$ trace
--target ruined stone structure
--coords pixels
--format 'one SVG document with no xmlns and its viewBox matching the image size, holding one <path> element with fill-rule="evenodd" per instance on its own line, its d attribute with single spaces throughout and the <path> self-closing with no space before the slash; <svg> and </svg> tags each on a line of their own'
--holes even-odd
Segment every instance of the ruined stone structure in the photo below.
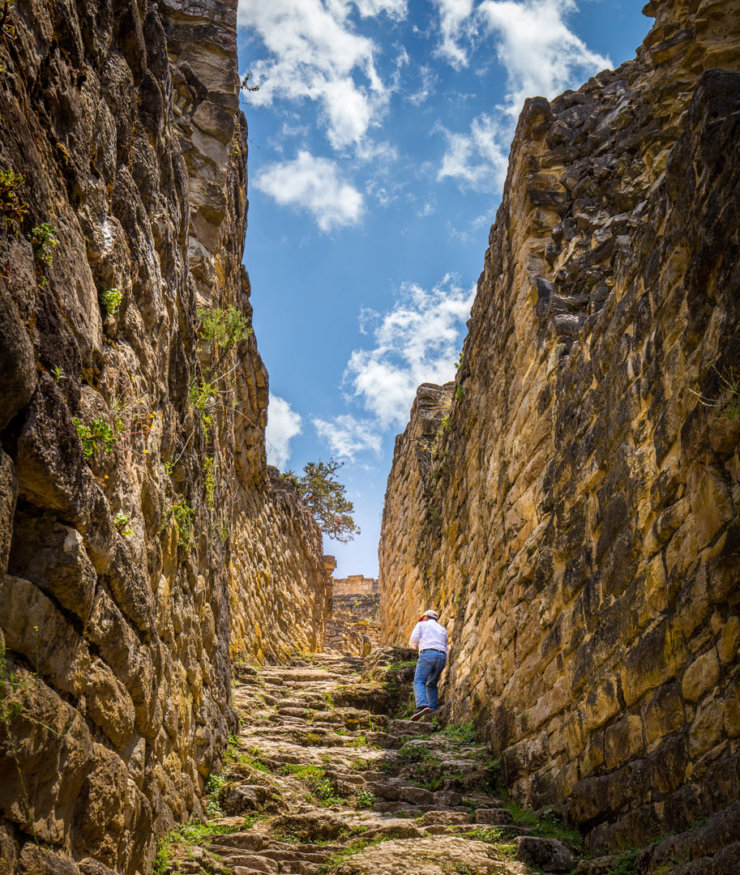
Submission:
<svg viewBox="0 0 740 875">
<path fill-rule="evenodd" d="M 334 596 L 374 595 L 379 593 L 379 584 L 377 579 L 371 578 L 367 578 L 362 575 L 351 575 L 346 578 L 337 579 L 333 579 L 332 583 Z"/>
<path fill-rule="evenodd" d="M 527 100 L 513 143 L 505 194 L 491 234 L 458 375 L 452 387 L 421 386 L 407 431 L 398 440 L 383 522 L 380 573 L 382 623 L 387 641 L 402 643 L 420 607 L 437 605 L 454 641 L 445 695 L 454 719 L 473 718 L 500 760 L 502 779 L 517 799 L 534 807 L 552 805 L 587 834 L 590 851 L 645 845 L 661 834 L 680 832 L 709 817 L 702 841 L 686 840 L 681 853 L 691 859 L 724 852 L 723 873 L 735 852 L 718 850 L 736 839 L 740 789 L 740 586 L 740 247 L 739 232 L 740 16 L 733 2 L 652 2 L 645 9 L 657 21 L 634 60 L 550 101 Z"/>
<path fill-rule="evenodd" d="M 248 659 L 283 655 L 294 647 L 321 648 L 328 594 L 319 533 L 295 492 L 265 465 L 264 436 L 268 389 L 255 338 L 244 330 L 251 320 L 248 279 L 241 265 L 246 218 L 246 124 L 239 110 L 235 35 L 237 2 L 45 3 L 17 0 L 0 41 L 0 526 L 0 866 L 2 873 L 134 873 L 148 870 L 158 834 L 202 811 L 200 796 L 236 721 L 231 705 L 229 652 Z M 207 330 L 208 318 L 239 329 L 232 343 Z M 273 584 L 290 576 L 290 587 Z"/>
<path fill-rule="evenodd" d="M 347 654 L 367 655 L 379 644 L 380 638 L 379 611 L 379 584 L 377 579 L 367 578 L 362 575 L 351 575 L 346 578 L 331 580 L 332 591 L 326 627 L 326 645 L 327 649 Z"/>
</svg>

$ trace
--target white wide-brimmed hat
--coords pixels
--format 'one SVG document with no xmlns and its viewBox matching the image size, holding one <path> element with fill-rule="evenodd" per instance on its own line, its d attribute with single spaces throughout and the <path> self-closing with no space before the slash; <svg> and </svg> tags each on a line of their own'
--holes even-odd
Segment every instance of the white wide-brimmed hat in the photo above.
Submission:
<svg viewBox="0 0 740 875">
<path fill-rule="evenodd" d="M 430 610 L 426 610 L 422 616 L 426 617 L 430 617 L 434 619 L 438 619 L 438 615 L 436 611 L 429 609 Z"/>
</svg>

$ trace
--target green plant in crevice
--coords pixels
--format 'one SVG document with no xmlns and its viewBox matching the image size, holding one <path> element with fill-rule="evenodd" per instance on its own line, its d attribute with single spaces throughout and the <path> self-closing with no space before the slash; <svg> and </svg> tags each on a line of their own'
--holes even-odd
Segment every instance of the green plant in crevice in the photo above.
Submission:
<svg viewBox="0 0 740 875">
<path fill-rule="evenodd" d="M 97 452 L 102 450 L 106 453 L 111 453 L 118 438 L 113 429 L 104 419 L 96 418 L 88 423 L 77 417 L 73 417 L 73 423 L 82 444 L 83 454 L 86 460 L 90 460 Z"/>
<path fill-rule="evenodd" d="M 28 204 L 20 198 L 19 193 L 20 186 L 24 183 L 24 176 L 10 169 L 0 171 L 0 211 L 2 215 L 5 227 L 8 232 L 15 232 L 28 214 L 29 210 Z"/>
<path fill-rule="evenodd" d="M 610 875 L 637 875 L 637 859 L 640 851 L 634 849 L 629 849 L 621 854 L 611 866 L 610 871 Z"/>
<path fill-rule="evenodd" d="M 217 394 L 217 388 L 214 382 L 209 382 L 203 379 L 196 378 L 191 384 L 189 390 L 189 397 L 200 417 L 206 441 L 208 440 L 209 435 L 213 422 L 212 416 L 209 410 L 214 405 Z"/>
<path fill-rule="evenodd" d="M 259 85 L 250 85 L 250 80 L 252 76 L 251 70 L 243 76 L 241 80 L 241 88 L 249 92 L 254 92 L 259 91 L 260 87 Z"/>
<path fill-rule="evenodd" d="M 246 339 L 252 334 L 252 330 L 245 316 L 234 307 L 224 308 L 202 308 L 197 311 L 199 337 L 204 342 L 211 345 L 219 355 L 232 349 L 240 342 Z"/>
<path fill-rule="evenodd" d="M 213 774 L 208 778 L 207 789 L 207 802 L 206 813 L 210 816 L 223 816 L 223 812 L 220 806 L 219 799 L 220 792 L 226 782 L 225 776 L 221 774 Z"/>
<path fill-rule="evenodd" d="M 215 474 L 215 460 L 214 456 L 206 456 L 203 463 L 204 481 L 206 496 L 206 502 L 208 507 L 212 509 L 215 507 L 216 475 Z"/>
<path fill-rule="evenodd" d="M 157 852 L 152 865 L 151 875 L 165 875 L 174 863 L 173 845 L 182 845 L 189 846 L 202 844 L 203 840 L 213 836 L 223 835 L 248 829 L 264 816 L 262 815 L 251 815 L 236 823 L 230 824 L 216 824 L 190 823 L 177 827 L 164 835 L 159 841 Z M 227 875 L 231 870 L 218 865 L 216 855 L 210 853 L 212 860 L 208 865 L 208 872 L 212 875 Z"/>
<path fill-rule="evenodd" d="M 466 392 L 465 388 L 462 386 L 457 386 L 455 392 L 455 400 L 460 403 L 464 399 Z"/>
<path fill-rule="evenodd" d="M 551 807 L 546 807 L 539 816 L 532 811 L 520 805 L 510 798 L 506 792 L 499 790 L 505 808 L 511 812 L 515 825 L 525 826 L 528 832 L 534 835 L 546 838 L 554 838 L 576 847 L 581 847 L 583 843 L 583 837 L 577 829 L 570 829 L 562 824 L 559 817 Z M 493 766 L 494 770 L 499 761 L 495 760 Z"/>
<path fill-rule="evenodd" d="M 118 512 L 114 518 L 114 523 L 119 532 L 125 537 L 133 537 L 134 532 L 130 524 L 130 516 L 122 512 Z"/>
<path fill-rule="evenodd" d="M 320 766 L 309 764 L 285 764 L 280 770 L 281 775 L 290 775 L 302 781 L 308 789 L 312 798 L 322 806 L 327 806 L 341 803 L 342 799 L 337 790 L 333 781 Z"/>
<path fill-rule="evenodd" d="M 193 508 L 188 505 L 184 498 L 180 497 L 177 501 L 172 504 L 169 510 L 168 519 L 174 521 L 176 526 L 179 546 L 186 550 L 190 548 L 193 535 L 193 523 L 195 512 Z"/>
<path fill-rule="evenodd" d="M 371 791 L 363 790 L 357 791 L 355 799 L 357 808 L 362 809 L 372 809 L 376 801 L 376 797 Z"/>
<path fill-rule="evenodd" d="M 51 266 L 53 259 L 53 251 L 58 244 L 55 226 L 48 223 L 42 223 L 32 229 L 28 237 L 33 247 L 35 260 L 41 265 L 46 267 Z"/>
<path fill-rule="evenodd" d="M 463 745 L 474 744 L 476 741 L 476 734 L 474 722 L 470 721 L 462 724 L 449 724 L 442 730 L 442 734 L 456 744 Z"/>
<path fill-rule="evenodd" d="M 63 370 L 60 366 L 56 366 L 51 369 L 51 373 L 56 383 L 60 383 L 62 381 L 67 379 L 66 375 Z"/>
<path fill-rule="evenodd" d="M 16 37 L 16 28 L 10 21 L 10 15 L 15 4 L 14 0 L 4 0 L 0 9 L 0 35 L 4 42 L 15 41 Z"/>
<path fill-rule="evenodd" d="M 116 314 L 123 300 L 123 294 L 118 288 L 111 288 L 104 291 L 100 294 L 100 300 L 103 307 L 108 318 L 113 318 Z"/>
</svg>

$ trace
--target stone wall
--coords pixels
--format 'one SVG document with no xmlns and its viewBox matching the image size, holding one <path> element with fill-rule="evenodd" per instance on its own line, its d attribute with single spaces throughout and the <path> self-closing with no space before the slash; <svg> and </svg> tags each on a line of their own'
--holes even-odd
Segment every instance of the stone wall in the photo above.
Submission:
<svg viewBox="0 0 740 875">
<path fill-rule="evenodd" d="M 236 650 L 249 657 L 287 652 L 289 641 L 270 651 L 243 630 L 245 604 L 253 627 L 269 628 L 287 600 L 255 596 L 263 566 L 279 572 L 302 569 L 289 594 L 304 607 L 295 611 L 296 646 L 322 640 L 325 588 L 318 531 L 267 473 L 264 446 L 268 378 L 251 335 L 223 353 L 199 335 L 200 309 L 233 309 L 251 322 L 248 279 L 241 265 L 246 218 L 246 124 L 238 109 L 236 2 L 196 4 L 85 0 L 72 4 L 17 0 L 0 43 L 0 370 L 0 869 L 14 873 L 131 873 L 148 871 L 158 834 L 202 811 L 200 796 L 236 721 L 230 705 L 230 615 L 234 618 Z"/>
<path fill-rule="evenodd" d="M 261 661 L 279 661 L 296 652 L 318 652 L 323 649 L 326 622 L 330 611 L 331 585 L 322 556 L 322 535 L 291 481 L 282 478 L 277 469 L 270 467 L 265 489 L 253 492 L 240 491 L 231 569 L 231 650 L 234 658 Z"/>
<path fill-rule="evenodd" d="M 740 575 L 740 312 L 737 136 L 740 105 L 740 19 L 734 4 L 709 1 L 647 4 L 657 21 L 634 60 L 552 100 L 527 100 L 514 140 L 503 201 L 493 226 L 458 377 L 450 391 L 423 386 L 406 433 L 398 439 L 382 529 L 380 573 L 382 624 L 389 641 L 401 643 L 421 605 L 437 605 L 454 641 L 446 693 L 454 720 L 474 719 L 500 760 L 503 782 L 519 800 L 535 807 L 552 805 L 587 834 L 590 851 L 642 844 L 721 813 L 740 797 L 740 670 L 738 666 Z M 698 841 L 685 844 L 691 858 L 712 849 Z"/>
<path fill-rule="evenodd" d="M 366 656 L 380 644 L 379 592 L 376 580 L 365 578 L 361 575 L 356 575 L 349 578 L 333 581 L 329 616 L 326 625 L 326 648 L 342 653 Z"/>
<path fill-rule="evenodd" d="M 332 591 L 335 596 L 356 595 L 369 595 L 379 593 L 379 585 L 377 579 L 367 578 L 362 575 L 350 575 L 346 578 L 332 580 Z"/>
</svg>

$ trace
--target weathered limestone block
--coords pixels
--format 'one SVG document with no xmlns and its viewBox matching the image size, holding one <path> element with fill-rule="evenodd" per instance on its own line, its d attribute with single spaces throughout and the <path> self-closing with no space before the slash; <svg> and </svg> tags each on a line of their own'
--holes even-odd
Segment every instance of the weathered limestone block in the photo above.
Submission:
<svg viewBox="0 0 740 875">
<path fill-rule="evenodd" d="M 53 603 L 33 583 L 7 574 L 0 586 L 0 619 L 4 631 L 6 647 L 25 656 L 29 663 L 40 674 L 51 678 L 56 688 L 76 696 L 84 693 L 91 664 L 91 658 L 88 646 L 73 626 L 56 608 Z"/>
<path fill-rule="evenodd" d="M 97 658 L 92 664 L 88 683 L 85 693 L 88 713 L 96 724 L 102 729 L 110 740 L 119 748 L 124 746 L 132 736 L 135 716 L 133 702 L 125 689 L 107 665 Z"/>
<path fill-rule="evenodd" d="M 269 479 L 259 501 L 244 495 L 243 512 L 236 514 L 234 520 L 235 555 L 231 586 L 231 651 L 233 656 L 249 659 L 282 659 L 292 652 L 321 650 L 323 646 L 326 620 L 331 598 L 331 584 L 324 567 L 322 540 L 318 527 L 300 500 L 297 490 L 273 468 L 268 468 Z M 248 550 L 247 545 L 257 546 Z"/>
<path fill-rule="evenodd" d="M 0 286 L 0 371 L 3 375 L 2 386 L 0 390 L 0 430 L 4 428 L 29 401 L 36 385 L 35 358 L 33 349 L 18 313 L 17 306 L 4 288 Z"/>
<path fill-rule="evenodd" d="M 681 689 L 683 698 L 696 703 L 705 693 L 714 688 L 719 678 L 720 670 L 716 650 L 713 648 L 695 659 L 687 668 L 683 676 Z"/>
<path fill-rule="evenodd" d="M 84 460 L 78 437 L 60 390 L 51 378 L 41 380 L 28 417 L 19 437 L 16 464 L 20 495 L 40 508 L 49 507 L 80 529 L 96 569 L 100 572 L 106 569 L 110 561 L 113 536 L 113 525 L 109 508 L 101 490 Z"/>
<path fill-rule="evenodd" d="M 13 709 L 10 720 L 1 727 L 3 749 L 11 749 L 10 755 L 0 758 L 0 809 L 5 817 L 29 832 L 31 820 L 41 841 L 57 845 L 62 843 L 71 821 L 76 799 L 94 761 L 93 739 L 84 721 L 72 707 L 60 699 L 42 680 L 20 667 L 14 667 L 19 684 L 7 700 L 11 703 L 15 700 L 20 706 Z"/>
<path fill-rule="evenodd" d="M 90 618 L 97 579 L 94 568 L 85 550 L 82 537 L 76 529 L 19 512 L 13 521 L 14 529 L 13 549 L 10 556 L 9 569 L 11 574 L 31 580 L 45 592 L 57 600 L 62 606 L 85 622 Z"/>
<path fill-rule="evenodd" d="M 28 842 L 23 847 L 18 865 L 18 875 L 79 875 L 80 870 L 74 861 L 65 854 L 61 854 Z"/>
<path fill-rule="evenodd" d="M 79 814 L 76 818 L 72 838 L 72 845 L 77 854 L 83 847 L 97 859 L 114 869 L 123 868 L 126 860 L 135 848 L 126 849 L 119 847 L 119 839 L 132 815 L 128 802 L 128 777 L 121 759 L 101 745 L 95 744 L 93 748 L 94 766 L 86 776 L 76 800 L 76 809 Z"/>
</svg>

